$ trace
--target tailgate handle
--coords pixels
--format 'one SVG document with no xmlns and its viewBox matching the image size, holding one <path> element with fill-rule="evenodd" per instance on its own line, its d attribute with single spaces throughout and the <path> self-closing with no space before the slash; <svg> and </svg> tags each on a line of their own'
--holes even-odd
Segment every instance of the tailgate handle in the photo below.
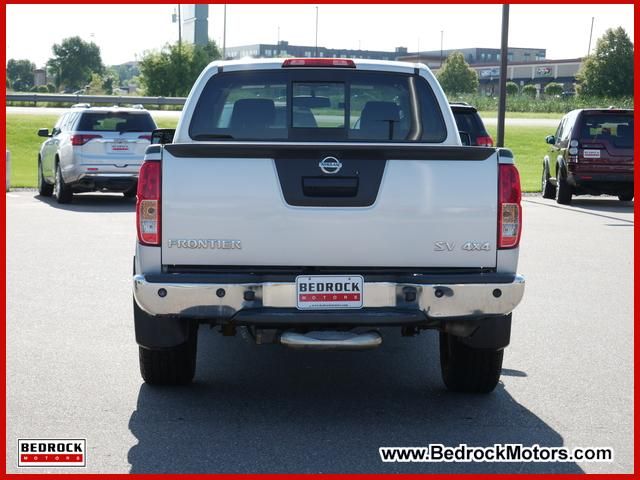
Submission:
<svg viewBox="0 0 640 480">
<path fill-rule="evenodd" d="M 323 177 L 303 177 L 303 192 L 305 196 L 314 197 L 353 197 L 357 195 L 358 185 L 358 177 L 339 177 L 335 178 Z"/>
</svg>

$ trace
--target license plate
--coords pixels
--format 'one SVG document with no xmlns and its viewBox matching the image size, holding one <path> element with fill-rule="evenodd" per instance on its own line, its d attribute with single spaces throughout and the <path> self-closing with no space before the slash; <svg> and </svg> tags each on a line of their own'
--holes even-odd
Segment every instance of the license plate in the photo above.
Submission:
<svg viewBox="0 0 640 480">
<path fill-rule="evenodd" d="M 111 152 L 115 153 L 128 152 L 129 150 L 129 146 L 128 142 L 112 142 L 110 146 L 111 150 Z"/>
<path fill-rule="evenodd" d="M 363 307 L 363 289 L 364 281 L 362 276 L 356 275 L 348 276 L 298 276 L 296 279 L 296 305 L 299 310 L 345 309 L 359 309 Z"/>
</svg>

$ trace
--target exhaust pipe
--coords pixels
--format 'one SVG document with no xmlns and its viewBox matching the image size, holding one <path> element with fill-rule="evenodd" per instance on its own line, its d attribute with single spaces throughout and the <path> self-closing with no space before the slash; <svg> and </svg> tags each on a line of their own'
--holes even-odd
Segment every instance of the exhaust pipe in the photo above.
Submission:
<svg viewBox="0 0 640 480">
<path fill-rule="evenodd" d="M 375 348 L 382 344 L 382 336 L 376 331 L 370 331 L 362 333 L 335 331 L 314 331 L 306 333 L 288 332 L 283 332 L 280 337 L 280 343 L 291 348 L 297 349 L 318 350 L 361 350 Z"/>
</svg>

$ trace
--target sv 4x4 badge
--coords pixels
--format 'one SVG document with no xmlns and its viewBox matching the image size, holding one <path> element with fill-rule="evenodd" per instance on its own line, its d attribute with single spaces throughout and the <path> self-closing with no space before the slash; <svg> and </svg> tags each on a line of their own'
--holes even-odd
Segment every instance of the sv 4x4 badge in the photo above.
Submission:
<svg viewBox="0 0 640 480">
<path fill-rule="evenodd" d="M 460 249 L 466 251 L 491 251 L 491 246 L 489 242 L 473 242 L 469 241 L 462 244 Z M 434 241 L 434 251 L 439 252 L 450 252 L 455 250 L 455 242 L 439 241 Z"/>
</svg>

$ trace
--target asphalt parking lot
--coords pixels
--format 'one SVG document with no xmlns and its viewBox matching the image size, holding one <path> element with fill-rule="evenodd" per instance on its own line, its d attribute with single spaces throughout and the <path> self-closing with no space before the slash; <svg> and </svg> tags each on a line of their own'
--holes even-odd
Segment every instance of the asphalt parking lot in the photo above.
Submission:
<svg viewBox="0 0 640 480">
<path fill-rule="evenodd" d="M 565 473 L 596 472 L 632 473 L 633 465 L 633 204 L 623 204 L 611 197 L 576 199 L 570 208 L 536 197 L 527 197 L 523 203 L 525 224 L 519 271 L 527 277 L 526 297 L 515 312 L 511 346 L 506 350 L 502 380 L 495 393 L 485 396 L 457 395 L 446 392 L 439 375 L 437 337 L 433 332 L 405 339 L 386 331 L 382 348 L 367 352 L 296 352 L 277 346 L 253 346 L 241 337 L 226 338 L 209 329 L 201 329 L 195 384 L 186 388 L 153 388 L 141 383 L 132 323 L 130 275 L 135 236 L 133 203 L 116 195 L 81 195 L 69 206 L 59 206 L 28 191 L 7 193 L 7 471 L 61 471 L 54 469 L 17 469 L 17 438 L 87 438 L 87 472 L 546 472 Z M 612 463 L 423 463 L 382 463 L 377 455 L 379 446 L 422 446 L 431 444 L 488 446 L 497 443 L 576 447 L 614 447 L 615 457 Z"/>
</svg>

